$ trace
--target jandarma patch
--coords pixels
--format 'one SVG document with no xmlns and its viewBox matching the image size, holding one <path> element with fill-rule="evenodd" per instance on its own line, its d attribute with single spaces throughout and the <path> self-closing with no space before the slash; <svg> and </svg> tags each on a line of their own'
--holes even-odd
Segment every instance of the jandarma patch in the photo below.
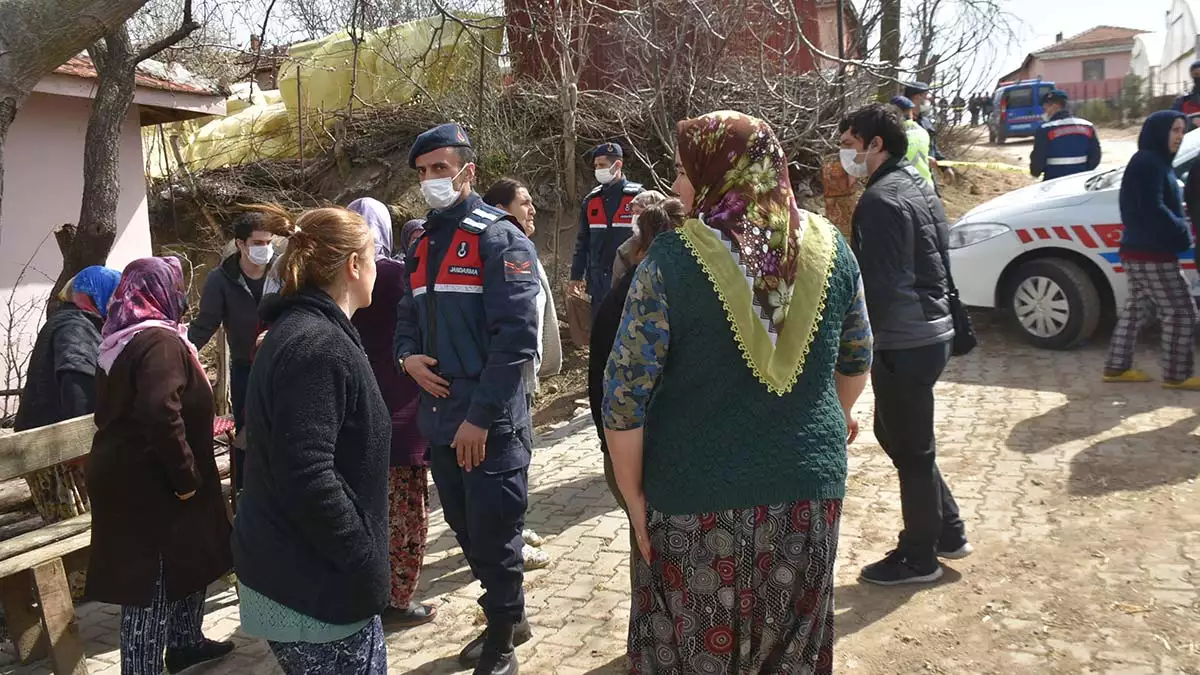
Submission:
<svg viewBox="0 0 1200 675">
<path fill-rule="evenodd" d="M 480 272 L 479 268 L 454 265 L 448 267 L 448 272 L 452 274 L 456 274 L 474 276 L 479 276 Z"/>
<path fill-rule="evenodd" d="M 524 281 L 534 278 L 534 273 L 533 262 L 524 252 L 508 252 L 504 254 L 504 265 L 505 277 L 507 281 Z"/>
</svg>

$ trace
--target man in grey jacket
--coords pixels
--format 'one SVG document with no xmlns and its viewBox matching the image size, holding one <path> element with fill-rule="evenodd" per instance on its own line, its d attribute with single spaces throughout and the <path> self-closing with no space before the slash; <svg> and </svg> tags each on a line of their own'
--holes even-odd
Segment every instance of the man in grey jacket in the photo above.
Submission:
<svg viewBox="0 0 1200 675">
<path fill-rule="evenodd" d="M 945 266 L 948 229 L 943 206 L 927 183 L 905 159 L 908 139 L 901 121 L 892 108 L 875 103 L 850 114 L 840 122 L 842 165 L 850 175 L 869 179 L 852 218 L 852 248 L 859 261 L 876 348 L 872 379 L 875 401 L 874 434 L 898 470 L 904 526 L 896 550 L 861 571 L 862 581 L 883 585 L 932 582 L 944 573 L 937 558 L 961 558 L 972 553 L 958 507 L 936 464 L 934 424 L 934 386 L 948 362 L 954 331 L 948 296 L 948 272 Z"/>
</svg>

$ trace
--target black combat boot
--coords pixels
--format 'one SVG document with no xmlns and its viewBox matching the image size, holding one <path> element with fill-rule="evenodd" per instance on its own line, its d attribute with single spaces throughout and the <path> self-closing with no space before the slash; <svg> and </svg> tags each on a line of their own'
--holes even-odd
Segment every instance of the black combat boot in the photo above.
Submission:
<svg viewBox="0 0 1200 675">
<path fill-rule="evenodd" d="M 485 643 L 489 635 L 489 631 L 486 627 L 481 634 L 466 645 L 459 655 L 459 661 L 464 667 L 472 668 L 480 661 Z M 523 615 L 522 620 L 512 627 L 512 643 L 514 647 L 519 646 L 530 640 L 532 636 L 531 629 L 527 619 Z"/>
<path fill-rule="evenodd" d="M 496 622 L 489 625 L 487 634 L 482 646 L 480 658 L 474 669 L 474 675 L 518 675 L 518 665 L 514 643 L 514 624 Z"/>
</svg>

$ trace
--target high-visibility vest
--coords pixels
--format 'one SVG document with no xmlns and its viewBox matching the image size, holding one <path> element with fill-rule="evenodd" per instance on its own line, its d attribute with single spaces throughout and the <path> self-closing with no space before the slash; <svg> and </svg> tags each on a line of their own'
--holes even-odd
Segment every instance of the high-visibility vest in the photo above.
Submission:
<svg viewBox="0 0 1200 675">
<path fill-rule="evenodd" d="M 912 120 L 908 120 L 904 123 L 908 144 L 906 159 L 931 186 L 934 182 L 929 165 L 930 147 L 930 137 L 927 131 L 916 122 Z"/>
</svg>

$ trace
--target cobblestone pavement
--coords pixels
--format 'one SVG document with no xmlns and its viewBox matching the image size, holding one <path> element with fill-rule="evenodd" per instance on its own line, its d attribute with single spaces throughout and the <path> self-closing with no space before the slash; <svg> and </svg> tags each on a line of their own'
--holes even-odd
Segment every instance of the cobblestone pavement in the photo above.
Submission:
<svg viewBox="0 0 1200 675">
<path fill-rule="evenodd" d="M 926 589 L 880 589 L 857 584 L 857 569 L 887 551 L 899 526 L 898 489 L 892 468 L 870 435 L 870 392 L 857 408 L 864 434 L 851 449 L 851 471 L 843 524 L 837 583 L 838 673 L 1093 673 L 1139 675 L 1200 672 L 1200 496 L 1194 482 L 1200 470 L 1200 394 L 1167 393 L 1155 385 L 1099 385 L 1103 345 L 1066 353 L 1036 351 L 985 325 L 979 352 L 954 362 L 937 390 L 941 465 L 958 498 L 978 552 L 972 558 L 950 564 L 944 581 Z M 627 524 L 607 490 L 589 417 L 584 417 L 540 439 L 532 470 L 529 525 L 547 537 L 552 566 L 527 575 L 528 608 L 536 636 L 519 650 L 522 673 L 567 675 L 621 673 L 628 611 Z M 391 673 L 455 673 L 454 654 L 481 626 L 474 600 L 480 593 L 437 509 L 420 594 L 440 607 L 437 623 L 388 637 Z M 278 673 L 265 644 L 240 634 L 235 593 L 223 588 L 210 596 L 206 625 L 210 638 L 234 638 L 239 649 L 207 673 Z M 117 608 L 89 603 L 78 609 L 93 674 L 116 675 Z M 49 673 L 46 663 L 0 669 L 4 673 Z M 1144 351 L 1140 363 L 1157 374 L 1152 355 Z"/>
</svg>

